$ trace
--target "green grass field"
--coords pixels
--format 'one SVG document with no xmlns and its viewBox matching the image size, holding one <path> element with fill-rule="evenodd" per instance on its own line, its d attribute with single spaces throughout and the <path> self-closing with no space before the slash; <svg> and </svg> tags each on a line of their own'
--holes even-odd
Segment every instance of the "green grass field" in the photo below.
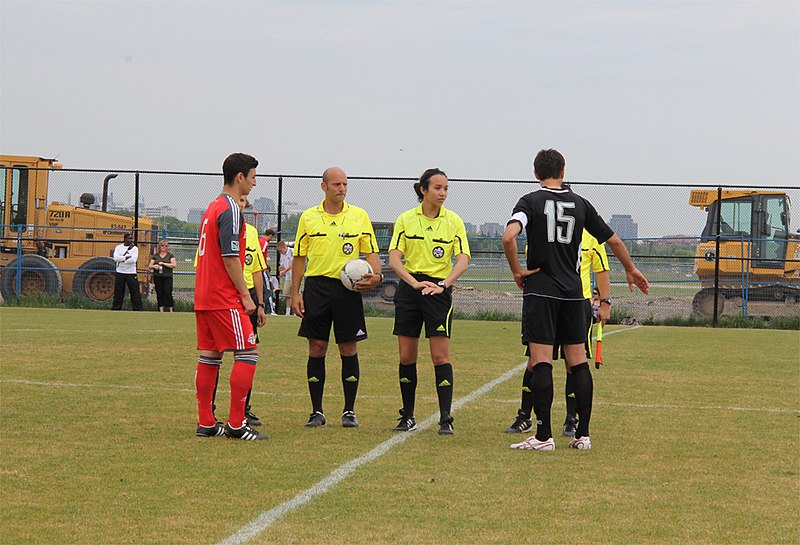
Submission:
<svg viewBox="0 0 800 545">
<path fill-rule="evenodd" d="M 566 438 L 556 437 L 556 452 L 511 451 L 509 444 L 521 438 L 502 433 L 517 412 L 521 370 L 478 396 L 473 392 L 519 367 L 523 360 L 518 323 L 456 321 L 453 342 L 456 399 L 468 397 L 455 412 L 456 436 L 440 438 L 433 427 L 412 432 L 397 444 L 392 428 L 400 405 L 396 347 L 389 318 L 368 319 L 370 339 L 360 344 L 362 382 L 356 409 L 362 427 L 348 430 L 337 425 L 342 401 L 338 354 L 329 353 L 326 404 L 329 425 L 318 430 L 303 427 L 310 409 L 305 379 L 306 342 L 296 336 L 297 318 L 272 316 L 262 331 L 261 357 L 253 397 L 254 411 L 265 420 L 269 441 L 250 443 L 194 436 L 196 413 L 193 384 L 196 357 L 193 315 L 53 309 L 0 308 L 0 337 L 3 349 L 0 370 L 0 542 L 6 544 L 72 543 L 77 544 L 244 543 L 237 533 L 265 512 L 248 544 L 530 543 L 798 543 L 800 499 L 800 336 L 797 331 L 648 327 L 613 327 L 604 344 L 605 367 L 593 371 L 595 390 L 591 452 L 568 450 Z M 421 422 L 437 412 L 432 373 L 426 348 L 421 350 L 417 416 Z M 553 366 L 557 394 L 552 417 L 556 426 L 563 420 L 563 366 Z M 220 382 L 218 416 L 227 417 L 229 355 Z M 372 451 L 371 460 L 342 473 L 342 466 Z M 314 487 L 332 474 L 343 478 L 325 491 Z M 286 505 L 299 495 L 307 501 Z"/>
</svg>

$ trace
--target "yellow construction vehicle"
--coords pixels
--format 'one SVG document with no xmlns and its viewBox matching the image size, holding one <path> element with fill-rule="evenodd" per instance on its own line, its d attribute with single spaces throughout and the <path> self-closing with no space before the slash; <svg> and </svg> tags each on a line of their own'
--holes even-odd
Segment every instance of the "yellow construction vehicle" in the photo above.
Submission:
<svg viewBox="0 0 800 545">
<path fill-rule="evenodd" d="M 0 172 L 3 178 L 4 187 L 0 203 L 0 292 L 5 299 L 16 296 L 18 286 L 21 294 L 73 292 L 99 302 L 107 301 L 113 297 L 115 265 L 112 258 L 114 247 L 121 243 L 124 232 L 134 232 L 135 218 L 89 209 L 94 200 L 93 194 L 85 193 L 81 198 L 81 207 L 53 202 L 47 205 L 48 182 L 51 169 L 61 169 L 61 164 L 52 159 L 24 156 L 0 155 Z M 144 271 L 157 236 L 152 221 L 144 217 L 139 219 L 135 238 L 140 249 L 137 268 Z M 143 295 L 149 293 L 149 284 L 145 275 L 140 278 Z M 104 183 L 104 196 L 107 189 Z"/>
<path fill-rule="evenodd" d="M 721 190 L 721 201 L 716 189 L 690 191 L 690 204 L 707 211 L 707 220 L 696 251 L 695 271 L 701 283 L 701 290 L 694 296 L 693 309 L 696 314 L 708 316 L 713 314 L 716 262 L 719 257 L 717 311 L 721 316 L 726 300 L 732 300 L 750 309 L 749 313 L 768 316 L 776 313 L 773 309 L 788 304 L 796 304 L 800 298 L 800 237 L 790 232 L 789 199 L 786 193 L 779 191 L 751 190 Z M 720 233 L 719 256 L 717 256 L 716 237 Z"/>
</svg>

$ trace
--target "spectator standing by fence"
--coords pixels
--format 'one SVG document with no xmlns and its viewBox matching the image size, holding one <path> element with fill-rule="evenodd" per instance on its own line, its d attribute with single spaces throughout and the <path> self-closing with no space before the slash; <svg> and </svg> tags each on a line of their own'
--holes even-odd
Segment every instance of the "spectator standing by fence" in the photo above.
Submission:
<svg viewBox="0 0 800 545">
<path fill-rule="evenodd" d="M 292 285 L 292 272 L 293 254 L 292 250 L 285 241 L 280 241 L 277 246 L 279 254 L 279 281 L 282 280 L 282 291 L 285 301 L 285 315 L 291 315 L 292 311 L 291 305 Z"/>
<path fill-rule="evenodd" d="M 161 240 L 158 247 L 158 252 L 152 255 L 148 264 L 148 268 L 153 271 L 153 278 L 156 294 L 158 307 L 160 312 L 173 312 L 174 303 L 172 294 L 173 290 L 173 272 L 177 265 L 176 257 L 168 251 L 169 246 L 167 240 Z"/>
<path fill-rule="evenodd" d="M 135 246 L 132 234 L 126 233 L 123 239 L 123 243 L 115 247 L 113 258 L 116 267 L 115 274 L 115 278 L 114 297 L 112 306 L 112 310 L 121 310 L 124 298 L 126 285 L 130 294 L 132 309 L 135 311 L 141 311 L 143 307 L 137 275 L 138 248 Z"/>
</svg>

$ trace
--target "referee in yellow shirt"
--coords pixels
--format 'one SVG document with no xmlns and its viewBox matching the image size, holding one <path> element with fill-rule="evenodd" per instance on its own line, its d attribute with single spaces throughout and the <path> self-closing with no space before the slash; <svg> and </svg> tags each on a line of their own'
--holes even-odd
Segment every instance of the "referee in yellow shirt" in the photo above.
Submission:
<svg viewBox="0 0 800 545">
<path fill-rule="evenodd" d="M 400 363 L 399 378 L 403 406 L 395 431 L 411 431 L 417 427 L 414 413 L 417 378 L 416 366 L 420 333 L 424 324 L 434 367 L 440 414 L 439 435 L 453 435 L 453 418 L 450 414 L 453 394 L 453 374 L 450 356 L 450 338 L 452 322 L 452 285 L 467 270 L 470 253 L 464 223 L 458 215 L 443 206 L 448 194 L 448 179 L 443 171 L 435 168 L 426 170 L 413 186 L 421 205 L 401 214 L 395 224 L 389 252 L 389 263 L 401 280 L 395 296 L 395 321 L 393 333 L 398 337 Z M 455 266 L 451 263 L 455 255 Z"/>
<path fill-rule="evenodd" d="M 354 412 L 354 407 L 360 376 L 356 342 L 368 338 L 361 294 L 375 288 L 383 278 L 376 239 L 369 217 L 364 210 L 345 202 L 348 181 L 345 172 L 340 167 L 330 167 L 323 173 L 321 187 L 326 196 L 322 203 L 303 212 L 298 222 L 292 267 L 291 306 L 295 314 L 302 319 L 298 335 L 308 339 L 309 349 L 307 377 L 312 406 L 312 412 L 305 426 L 312 427 L 324 426 L 326 422 L 322 403 L 325 379 L 325 360 L 332 325 L 342 362 L 341 375 L 344 393 L 342 427 L 355 427 L 359 425 Z M 363 253 L 374 272 L 355 284 L 356 292 L 348 291 L 340 282 L 340 271 L 349 260 L 357 258 Z M 305 286 L 301 297 L 300 286 L 305 275 Z"/>
</svg>

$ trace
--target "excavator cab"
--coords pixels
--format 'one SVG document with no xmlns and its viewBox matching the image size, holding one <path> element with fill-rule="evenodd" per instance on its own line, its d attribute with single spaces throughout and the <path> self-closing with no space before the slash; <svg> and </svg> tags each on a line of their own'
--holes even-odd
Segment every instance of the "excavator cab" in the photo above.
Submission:
<svg viewBox="0 0 800 545">
<path fill-rule="evenodd" d="M 778 191 L 724 190 L 720 201 L 716 190 L 692 190 L 689 204 L 708 210 L 707 220 L 698 245 L 695 271 L 703 287 L 695 297 L 693 308 L 697 314 L 710 315 L 713 308 L 713 290 L 716 262 L 716 235 L 720 234 L 718 306 L 727 299 L 755 301 L 778 301 L 795 302 L 800 294 L 800 264 L 797 260 L 800 252 L 800 238 L 790 232 L 790 205 L 788 195 Z"/>
</svg>

